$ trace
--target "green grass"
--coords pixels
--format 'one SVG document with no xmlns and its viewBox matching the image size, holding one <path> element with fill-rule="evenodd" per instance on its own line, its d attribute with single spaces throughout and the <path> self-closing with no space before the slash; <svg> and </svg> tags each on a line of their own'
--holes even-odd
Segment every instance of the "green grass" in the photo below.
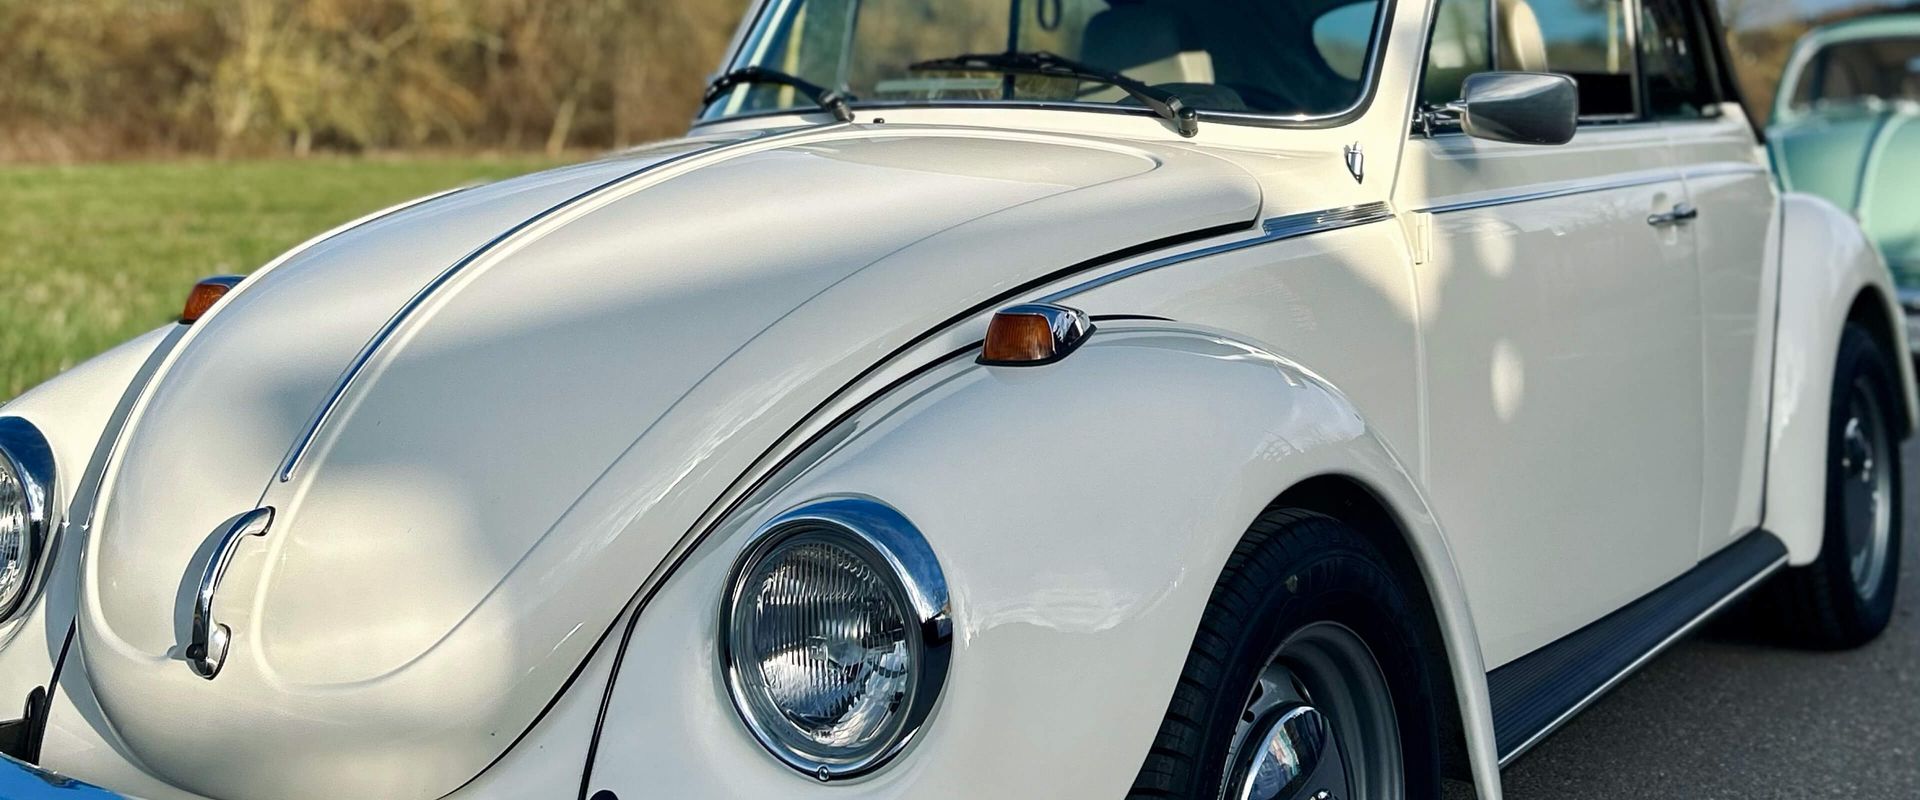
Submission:
<svg viewBox="0 0 1920 800">
<path fill-rule="evenodd" d="M 454 158 L 359 160 L 333 158 L 293 161 L 103 164 L 66 167 L 0 166 L 0 402 L 135 335 L 168 323 L 176 316 L 192 282 L 208 275 L 250 272 L 287 249 L 338 224 L 406 199 L 473 181 L 497 179 L 549 166 L 539 160 Z"/>
</svg>

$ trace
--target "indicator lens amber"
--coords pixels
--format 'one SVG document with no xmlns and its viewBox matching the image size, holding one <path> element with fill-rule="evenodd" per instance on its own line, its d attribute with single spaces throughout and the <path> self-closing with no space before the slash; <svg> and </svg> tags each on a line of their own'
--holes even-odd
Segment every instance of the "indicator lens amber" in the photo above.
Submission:
<svg viewBox="0 0 1920 800">
<path fill-rule="evenodd" d="M 1012 364 L 1044 362 L 1055 358 L 1055 339 L 1047 319 L 1041 315 L 1000 313 L 991 320 L 983 347 L 981 360 L 989 363 Z"/>
<path fill-rule="evenodd" d="M 185 303 L 180 318 L 181 324 L 191 324 L 197 321 L 240 281 L 238 276 L 221 276 L 202 280 L 191 289 Z"/>
</svg>

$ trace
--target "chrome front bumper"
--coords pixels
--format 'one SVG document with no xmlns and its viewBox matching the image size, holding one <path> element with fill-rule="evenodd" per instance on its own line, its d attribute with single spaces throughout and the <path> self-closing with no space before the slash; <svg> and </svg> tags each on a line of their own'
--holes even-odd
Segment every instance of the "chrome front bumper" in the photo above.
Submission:
<svg viewBox="0 0 1920 800">
<path fill-rule="evenodd" d="M 123 795 L 29 765 L 0 753 L 0 797 L 9 800 L 134 800 Z"/>
</svg>

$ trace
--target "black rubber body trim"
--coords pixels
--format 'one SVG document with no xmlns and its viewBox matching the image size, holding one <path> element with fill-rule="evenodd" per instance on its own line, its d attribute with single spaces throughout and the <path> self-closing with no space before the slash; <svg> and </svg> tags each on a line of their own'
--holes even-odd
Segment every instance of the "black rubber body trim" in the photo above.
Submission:
<svg viewBox="0 0 1920 800">
<path fill-rule="evenodd" d="M 1498 750 L 1503 765 L 1615 681 L 1696 623 L 1709 612 L 1783 561 L 1787 552 L 1783 543 L 1770 532 L 1756 530 L 1697 565 L 1686 573 L 1628 605 L 1571 634 L 1490 672 L 1487 677 Z"/>
</svg>

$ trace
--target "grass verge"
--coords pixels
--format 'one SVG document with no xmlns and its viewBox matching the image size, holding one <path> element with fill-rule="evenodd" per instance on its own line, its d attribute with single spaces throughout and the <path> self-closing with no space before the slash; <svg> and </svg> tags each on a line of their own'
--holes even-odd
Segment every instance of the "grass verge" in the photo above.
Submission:
<svg viewBox="0 0 1920 800">
<path fill-rule="evenodd" d="M 0 402 L 126 339 L 171 321 L 192 282 L 207 275 L 250 272 L 285 250 L 337 224 L 406 199 L 469 182 L 493 180 L 549 166 L 548 162 L 526 158 L 446 158 L 408 159 L 328 159 L 246 162 L 193 162 L 100 164 L 64 167 L 0 167 Z"/>
</svg>

